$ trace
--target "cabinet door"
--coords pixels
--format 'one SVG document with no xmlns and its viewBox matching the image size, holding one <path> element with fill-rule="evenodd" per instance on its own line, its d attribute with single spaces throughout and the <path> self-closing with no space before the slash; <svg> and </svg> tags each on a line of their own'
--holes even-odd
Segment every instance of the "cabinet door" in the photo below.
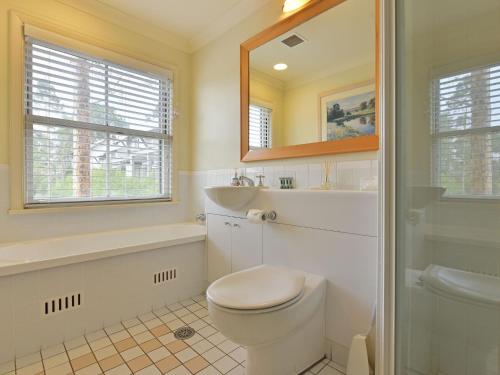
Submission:
<svg viewBox="0 0 500 375">
<path fill-rule="evenodd" d="M 251 224 L 245 219 L 238 219 L 234 218 L 231 220 L 233 225 L 232 231 L 231 244 L 232 253 L 231 270 L 234 272 L 253 267 L 262 264 L 262 231 L 263 229 L 261 224 Z"/>
<path fill-rule="evenodd" d="M 231 273 L 231 236 L 232 224 L 230 218 L 217 215 L 207 214 L 207 256 L 208 280 L 210 283 L 225 275 Z"/>
</svg>

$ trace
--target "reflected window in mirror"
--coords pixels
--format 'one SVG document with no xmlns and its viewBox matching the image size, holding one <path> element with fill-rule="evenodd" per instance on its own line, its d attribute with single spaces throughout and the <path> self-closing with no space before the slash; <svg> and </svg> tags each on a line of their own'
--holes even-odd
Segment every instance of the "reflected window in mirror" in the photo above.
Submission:
<svg viewBox="0 0 500 375">
<path fill-rule="evenodd" d="M 249 147 L 253 150 L 257 149 L 270 148 L 272 147 L 272 108 L 256 104 L 251 104 L 249 107 Z"/>
</svg>

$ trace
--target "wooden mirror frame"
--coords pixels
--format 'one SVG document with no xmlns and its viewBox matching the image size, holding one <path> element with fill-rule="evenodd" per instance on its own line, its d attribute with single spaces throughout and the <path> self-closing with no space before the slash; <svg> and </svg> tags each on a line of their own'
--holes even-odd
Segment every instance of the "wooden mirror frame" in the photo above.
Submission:
<svg viewBox="0 0 500 375">
<path fill-rule="evenodd" d="M 370 151 L 375 151 L 379 149 L 379 30 L 379 0 L 374 0 L 376 8 L 375 15 L 376 19 L 375 42 L 375 71 L 376 125 L 375 135 L 332 141 L 325 141 L 265 149 L 249 150 L 249 104 L 250 100 L 249 85 L 250 81 L 249 60 L 251 51 L 324 12 L 342 3 L 347 0 L 310 0 L 304 7 L 270 27 L 257 34 L 240 45 L 240 113 L 241 118 L 240 155 L 242 162 L 316 156 L 331 154 Z"/>
</svg>

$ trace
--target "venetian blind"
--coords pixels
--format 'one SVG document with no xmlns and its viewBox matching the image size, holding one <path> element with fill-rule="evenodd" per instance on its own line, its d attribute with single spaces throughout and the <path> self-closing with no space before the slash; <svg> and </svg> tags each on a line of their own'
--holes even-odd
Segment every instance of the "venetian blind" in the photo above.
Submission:
<svg viewBox="0 0 500 375">
<path fill-rule="evenodd" d="M 172 84 L 171 79 L 143 71 L 139 71 L 31 38 L 27 35 L 25 43 L 25 198 L 26 206 L 57 203 L 123 200 L 171 199 L 172 119 Z"/>
<path fill-rule="evenodd" d="M 433 117 L 433 176 L 434 184 L 445 187 L 447 195 L 452 196 L 491 197 L 500 196 L 500 65 L 490 65 L 438 78 L 433 81 L 432 109 Z"/>
<path fill-rule="evenodd" d="M 271 148 L 271 118 L 272 110 L 268 108 L 262 106 L 251 104 L 249 110 L 249 145 L 250 149 Z"/>
</svg>

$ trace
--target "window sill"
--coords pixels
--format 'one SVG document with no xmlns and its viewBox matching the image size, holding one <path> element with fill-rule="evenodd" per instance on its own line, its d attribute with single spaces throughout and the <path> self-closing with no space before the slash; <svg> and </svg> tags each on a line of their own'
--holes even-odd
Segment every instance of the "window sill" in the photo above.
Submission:
<svg viewBox="0 0 500 375">
<path fill-rule="evenodd" d="M 72 205 L 58 205 L 51 207 L 44 206 L 39 208 L 35 207 L 18 209 L 9 209 L 8 212 L 11 215 L 24 215 L 58 213 L 66 213 L 88 211 L 98 211 L 104 209 L 112 209 L 137 208 L 148 207 L 163 206 L 176 205 L 180 204 L 180 200 L 172 200 L 168 201 L 166 200 L 160 201 L 154 201 L 142 202 L 138 201 L 132 202 L 107 202 L 95 203 L 91 202 L 86 204 Z"/>
</svg>

